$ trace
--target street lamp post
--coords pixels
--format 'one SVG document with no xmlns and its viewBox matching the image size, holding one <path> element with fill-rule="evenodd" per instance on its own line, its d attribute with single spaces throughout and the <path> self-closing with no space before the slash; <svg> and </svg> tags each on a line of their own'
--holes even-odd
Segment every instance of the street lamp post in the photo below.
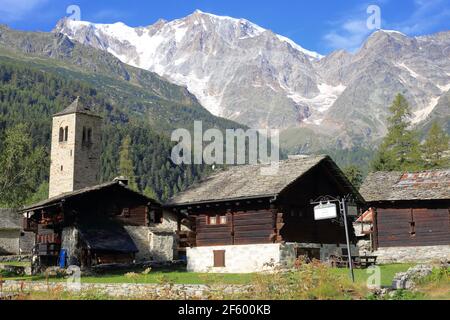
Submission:
<svg viewBox="0 0 450 320">
<path fill-rule="evenodd" d="M 325 196 L 311 202 L 312 205 L 316 205 L 315 209 L 315 220 L 321 220 L 330 219 L 337 220 L 341 225 L 343 224 L 345 228 L 346 240 L 348 256 L 348 265 L 352 282 L 355 282 L 351 249 L 349 228 L 348 225 L 348 208 L 352 201 L 350 195 L 343 197 L 337 197 Z M 337 210 L 334 216 L 329 210 L 331 202 L 339 205 L 339 216 Z M 326 207 L 327 212 L 324 214 L 321 210 L 323 211 Z M 336 209 L 336 205 L 334 208 Z"/>
</svg>

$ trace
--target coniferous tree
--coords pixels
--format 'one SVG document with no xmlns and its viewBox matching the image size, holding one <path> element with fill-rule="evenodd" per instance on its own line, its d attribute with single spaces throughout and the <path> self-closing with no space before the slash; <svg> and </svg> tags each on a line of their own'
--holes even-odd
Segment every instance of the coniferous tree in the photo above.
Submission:
<svg viewBox="0 0 450 320">
<path fill-rule="evenodd" d="M 152 199 L 156 200 L 160 200 L 159 196 L 158 195 L 154 189 L 149 185 L 147 185 L 143 192 L 145 196 L 146 196 Z"/>
<path fill-rule="evenodd" d="M 358 166 L 354 165 L 351 165 L 346 167 L 342 170 L 348 179 L 356 189 L 360 188 L 363 182 L 364 177 L 362 171 Z"/>
<path fill-rule="evenodd" d="M 449 149 L 450 138 L 442 128 L 436 121 L 431 127 L 428 133 L 427 137 L 423 146 L 423 156 L 426 162 L 426 168 L 431 169 L 448 168 L 450 165 L 450 155 L 446 154 L 450 151 Z"/>
<path fill-rule="evenodd" d="M 128 179 L 129 187 L 132 189 L 137 191 L 138 189 L 134 172 L 134 168 L 131 153 L 130 147 L 131 143 L 131 137 L 127 136 L 123 139 L 119 154 L 119 171 L 120 175 Z"/>
<path fill-rule="evenodd" d="M 421 169 L 423 165 L 420 152 L 420 144 L 416 132 L 408 128 L 410 124 L 409 120 L 410 116 L 409 104 L 403 95 L 398 94 L 395 99 L 389 110 L 391 115 L 388 119 L 388 134 L 384 139 L 378 151 L 372 164 L 373 171 L 413 171 Z"/>
</svg>

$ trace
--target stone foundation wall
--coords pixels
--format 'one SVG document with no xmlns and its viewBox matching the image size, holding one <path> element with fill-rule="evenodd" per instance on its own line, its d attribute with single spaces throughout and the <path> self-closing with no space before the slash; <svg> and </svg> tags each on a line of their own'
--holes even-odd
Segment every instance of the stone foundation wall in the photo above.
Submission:
<svg viewBox="0 0 450 320">
<path fill-rule="evenodd" d="M 450 261 L 450 245 L 444 245 L 442 246 L 434 246 L 412 247 L 402 247 L 380 248 L 376 251 L 372 253 L 378 257 L 377 262 L 381 264 L 394 263 L 425 263 L 437 261 L 442 261 L 446 262 Z"/>
<path fill-rule="evenodd" d="M 257 245 L 216 246 L 212 247 L 199 247 L 187 249 L 187 258 L 188 264 L 186 269 L 190 272 L 202 272 L 225 273 L 251 273 L 263 271 L 271 269 L 271 266 L 276 266 L 280 264 L 281 258 L 280 250 L 281 244 L 259 244 Z M 225 268 L 214 268 L 214 250 L 225 250 Z M 285 254 L 289 257 L 289 252 Z"/>
<path fill-rule="evenodd" d="M 151 252 L 152 260 L 157 261 L 170 261 L 174 260 L 174 253 L 176 245 L 175 235 L 173 231 L 167 231 L 167 232 L 155 229 L 151 229 L 150 236 L 150 248 Z"/>
<path fill-rule="evenodd" d="M 11 255 L 9 256 L 0 256 L 0 263 L 5 262 L 22 262 L 26 261 L 27 262 L 31 261 L 31 255 Z"/>
<path fill-rule="evenodd" d="M 215 285 L 211 286 L 205 285 L 174 285 L 152 284 L 97 284 L 81 283 L 79 288 L 75 288 L 74 284 L 60 283 L 30 282 L 6 281 L 3 285 L 3 292 L 20 292 L 23 284 L 23 292 L 58 292 L 62 291 L 76 293 L 87 293 L 92 292 L 105 294 L 117 298 L 134 298 L 157 299 L 177 299 L 181 300 L 194 299 L 207 299 L 216 292 L 221 294 L 246 292 L 251 287 L 239 285 Z"/>
<path fill-rule="evenodd" d="M 232 273 L 252 273 L 272 270 L 277 267 L 288 268 L 293 266 L 296 259 L 296 248 L 312 248 L 320 250 L 320 260 L 326 262 L 331 255 L 342 256 L 342 249 L 346 249 L 346 245 L 327 244 L 293 243 L 287 243 L 285 244 L 268 244 L 246 245 L 223 246 L 187 248 L 187 258 L 188 264 L 186 269 L 190 272 Z M 225 250 L 225 268 L 214 268 L 214 251 Z M 352 245 L 352 255 L 358 255 L 358 248 Z"/>
<path fill-rule="evenodd" d="M 149 228 L 144 226 L 125 226 L 126 231 L 130 236 L 137 247 L 139 251 L 135 257 L 137 262 L 146 261 L 151 261 L 150 243 L 150 239 Z"/>
<path fill-rule="evenodd" d="M 24 255 L 31 254 L 32 251 L 35 243 L 35 234 L 32 232 L 23 232 L 21 236 L 20 237 L 19 242 L 20 250 L 20 254 Z"/>
</svg>

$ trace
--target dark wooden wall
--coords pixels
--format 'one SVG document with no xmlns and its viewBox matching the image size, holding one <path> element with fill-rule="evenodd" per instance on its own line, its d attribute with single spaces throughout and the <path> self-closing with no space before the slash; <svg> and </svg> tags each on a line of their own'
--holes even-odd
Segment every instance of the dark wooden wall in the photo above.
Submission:
<svg viewBox="0 0 450 320">
<path fill-rule="evenodd" d="M 280 230 L 280 234 L 283 240 L 287 242 L 308 243 L 333 244 L 346 244 L 345 229 L 342 225 L 335 223 L 330 220 L 319 221 L 315 221 L 313 206 L 310 202 L 322 196 L 342 197 L 347 195 L 349 191 L 343 187 L 336 176 L 329 171 L 327 167 L 322 165 L 312 170 L 291 186 L 280 198 L 280 210 L 283 214 L 284 227 Z M 351 229 L 351 239 L 355 241 L 353 229 Z"/>
<path fill-rule="evenodd" d="M 450 210 L 446 208 L 442 209 L 412 208 L 405 208 L 401 209 L 393 208 L 386 208 L 382 209 L 378 208 L 376 212 L 375 237 L 375 246 L 380 247 L 424 246 L 443 245 L 450 245 Z"/>
<path fill-rule="evenodd" d="M 253 244 L 260 244 L 273 243 L 275 239 L 271 238 L 271 235 L 274 234 L 274 229 L 275 218 L 274 213 L 270 210 L 260 210 L 256 211 L 238 212 L 233 214 L 234 228 L 234 244 L 238 245 Z"/>
<path fill-rule="evenodd" d="M 257 244 L 273 243 L 271 236 L 274 232 L 274 225 L 275 221 L 273 212 L 268 209 L 264 210 L 259 210 L 241 211 L 222 213 L 227 216 L 227 225 L 207 225 L 208 216 L 214 216 L 221 213 L 204 213 L 198 215 L 196 219 L 196 233 L 197 231 L 196 242 L 196 246 L 209 246 L 232 245 Z"/>
<path fill-rule="evenodd" d="M 216 215 L 216 213 L 211 213 L 207 214 L 205 213 L 197 216 L 196 221 L 196 246 L 210 246 L 231 245 L 233 244 L 232 231 L 232 226 L 229 220 L 226 225 L 207 225 L 208 216 Z"/>
<path fill-rule="evenodd" d="M 148 224 L 148 207 L 146 206 L 137 206 L 139 207 L 126 208 L 126 210 L 121 210 L 124 212 L 115 217 L 115 219 L 119 221 L 125 225 L 138 226 L 147 226 Z"/>
</svg>

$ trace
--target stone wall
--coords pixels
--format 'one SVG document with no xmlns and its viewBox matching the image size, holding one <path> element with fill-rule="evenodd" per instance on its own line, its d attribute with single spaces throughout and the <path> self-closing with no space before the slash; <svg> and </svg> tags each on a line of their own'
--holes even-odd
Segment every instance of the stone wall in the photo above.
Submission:
<svg viewBox="0 0 450 320">
<path fill-rule="evenodd" d="M 157 261 L 170 261 L 174 260 L 174 253 L 176 246 L 176 242 L 175 238 L 176 238 L 174 231 L 170 230 L 165 231 L 157 229 L 150 229 L 150 248 L 152 260 Z"/>
<path fill-rule="evenodd" d="M 70 227 L 68 228 L 64 228 L 62 234 L 62 241 L 61 248 L 66 250 L 67 260 L 67 265 L 79 265 L 80 263 L 79 259 L 80 255 L 79 244 L 79 231 L 74 227 Z"/>
<path fill-rule="evenodd" d="M 203 247 L 187 248 L 187 258 L 188 264 L 186 269 L 190 272 L 203 272 L 226 273 L 251 273 L 263 271 L 270 269 L 270 266 L 276 266 L 280 264 L 281 259 L 280 248 L 281 244 L 260 244 L 256 245 L 247 245 L 225 246 Z M 214 250 L 225 250 L 225 268 L 214 268 Z"/>
<path fill-rule="evenodd" d="M 75 293 L 86 293 L 93 292 L 105 294 L 112 297 L 121 298 L 170 299 L 177 299 L 181 300 L 194 299 L 206 299 L 217 294 L 222 295 L 223 293 L 228 294 L 245 292 L 249 290 L 250 286 L 234 285 L 175 285 L 153 284 L 97 284 L 81 283 L 78 288 L 73 284 L 69 284 L 64 282 L 58 283 L 32 282 L 5 281 L 3 285 L 3 292 L 20 292 L 23 284 L 23 292 L 58 292 L 63 291 Z"/>
<path fill-rule="evenodd" d="M 169 211 L 165 210 L 163 212 L 162 222 L 160 223 L 152 223 L 149 225 L 152 229 L 169 230 L 176 232 L 178 229 L 178 219 L 177 215 Z M 186 227 L 182 226 L 182 230 L 186 230 Z"/>
<path fill-rule="evenodd" d="M 150 235 L 149 228 L 144 226 L 124 226 L 124 227 L 130 236 L 137 247 L 139 251 L 135 257 L 137 262 L 147 261 L 151 261 L 150 240 Z"/>
<path fill-rule="evenodd" d="M 20 230 L 0 230 L 0 255 L 3 254 L 13 254 L 17 255 L 20 254 L 20 245 L 19 241 L 20 235 Z"/>
<path fill-rule="evenodd" d="M 31 255 L 10 255 L 8 256 L 0 256 L 0 263 L 5 262 L 27 262 L 31 261 Z"/>
<path fill-rule="evenodd" d="M 35 243 L 35 236 L 34 232 L 22 232 L 22 233 L 19 239 L 20 253 L 20 254 L 25 255 L 31 254 L 32 251 Z"/>
<path fill-rule="evenodd" d="M 377 262 L 381 264 L 394 263 L 425 263 L 438 261 L 442 261 L 446 262 L 450 261 L 450 245 L 444 245 L 442 246 L 434 246 L 412 247 L 402 247 L 380 248 L 376 251 L 372 253 L 378 257 Z"/>
</svg>

